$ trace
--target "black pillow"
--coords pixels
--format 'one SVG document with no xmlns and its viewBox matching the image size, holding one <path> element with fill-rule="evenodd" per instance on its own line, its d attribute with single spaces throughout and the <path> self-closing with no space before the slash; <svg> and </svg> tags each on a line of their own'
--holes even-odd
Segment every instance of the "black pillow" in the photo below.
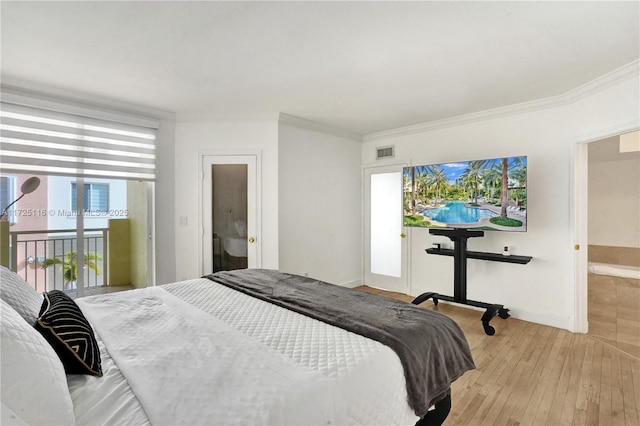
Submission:
<svg viewBox="0 0 640 426">
<path fill-rule="evenodd" d="M 94 333 L 89 323 L 75 302 L 66 294 L 58 289 L 43 294 L 44 298 L 38 319 L 34 326 L 45 338 L 57 353 L 63 364 L 67 374 L 87 374 L 100 377 L 102 374 L 100 353 Z"/>
</svg>

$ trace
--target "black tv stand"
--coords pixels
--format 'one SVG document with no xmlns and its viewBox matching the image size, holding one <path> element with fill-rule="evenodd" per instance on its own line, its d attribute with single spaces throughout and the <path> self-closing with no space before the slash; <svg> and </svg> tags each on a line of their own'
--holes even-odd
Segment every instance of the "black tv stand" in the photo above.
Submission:
<svg viewBox="0 0 640 426">
<path fill-rule="evenodd" d="M 468 258 L 522 264 L 528 263 L 532 258 L 528 256 L 505 256 L 501 254 L 467 251 L 467 242 L 468 238 L 484 236 L 484 231 L 460 228 L 431 228 L 429 234 L 445 236 L 454 242 L 454 249 L 430 248 L 425 250 L 429 254 L 453 256 L 454 260 L 454 297 L 431 292 L 424 293 L 414 299 L 412 303 L 417 305 L 431 298 L 436 305 L 441 300 L 487 309 L 481 319 L 484 330 L 487 335 L 495 335 L 495 329 L 489 323 L 496 315 L 504 319 L 510 317 L 509 310 L 502 305 L 482 302 L 467 299 L 467 285 L 466 262 Z"/>
</svg>

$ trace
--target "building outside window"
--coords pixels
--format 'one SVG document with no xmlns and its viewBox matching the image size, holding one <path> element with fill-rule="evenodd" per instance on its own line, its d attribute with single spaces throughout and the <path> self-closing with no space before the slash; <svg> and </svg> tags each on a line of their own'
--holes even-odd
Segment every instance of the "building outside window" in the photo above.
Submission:
<svg viewBox="0 0 640 426">
<path fill-rule="evenodd" d="M 0 211 L 2 210 L 12 202 L 16 199 L 16 176 L 0 176 Z M 7 212 L 7 219 L 11 225 L 12 224 L 16 223 L 17 216 L 14 214 L 15 204 Z"/>
<path fill-rule="evenodd" d="M 109 212 L 109 185 L 102 183 L 85 183 L 84 188 L 84 212 Z M 71 210 L 77 210 L 76 187 L 76 183 L 71 183 Z"/>
</svg>

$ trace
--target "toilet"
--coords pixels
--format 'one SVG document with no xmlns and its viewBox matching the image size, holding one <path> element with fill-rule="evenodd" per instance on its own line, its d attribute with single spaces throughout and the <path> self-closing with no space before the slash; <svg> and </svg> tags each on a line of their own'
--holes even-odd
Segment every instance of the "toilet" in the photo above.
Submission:
<svg viewBox="0 0 640 426">
<path fill-rule="evenodd" d="M 246 222 L 242 220 L 237 220 L 234 224 L 236 232 L 236 236 L 228 236 L 223 239 L 223 243 L 224 251 L 230 256 L 234 257 L 247 258 L 247 229 Z"/>
</svg>

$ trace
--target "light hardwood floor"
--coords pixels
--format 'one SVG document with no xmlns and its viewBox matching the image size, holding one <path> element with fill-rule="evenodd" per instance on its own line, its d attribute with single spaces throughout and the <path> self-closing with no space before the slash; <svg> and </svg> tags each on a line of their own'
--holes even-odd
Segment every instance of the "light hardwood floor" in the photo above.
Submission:
<svg viewBox="0 0 640 426">
<path fill-rule="evenodd" d="M 640 359 L 640 280 L 603 275 L 589 274 L 588 281 L 588 308 L 589 334 L 594 337 L 635 357 Z"/>
<path fill-rule="evenodd" d="M 494 336 L 485 336 L 480 321 L 481 311 L 441 303 L 436 307 L 430 300 L 420 306 L 438 311 L 454 319 L 464 331 L 472 351 L 477 368 L 465 374 L 452 385 L 452 409 L 445 426 L 464 425 L 640 425 L 640 360 L 591 336 L 510 318 L 503 320 L 496 316 L 490 323 L 497 329 Z M 358 289 L 410 302 L 414 298 L 406 295 L 378 290 L 363 286 Z"/>
</svg>

